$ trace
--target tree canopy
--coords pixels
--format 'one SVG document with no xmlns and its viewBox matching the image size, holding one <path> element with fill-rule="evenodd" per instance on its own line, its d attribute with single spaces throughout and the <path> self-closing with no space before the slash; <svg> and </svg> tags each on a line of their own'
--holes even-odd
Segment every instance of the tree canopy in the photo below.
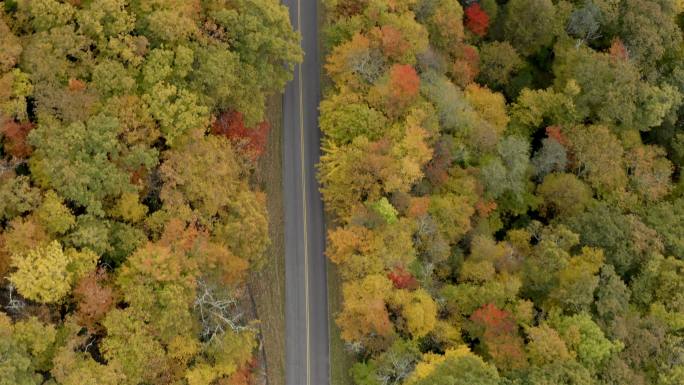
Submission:
<svg viewBox="0 0 684 385">
<path fill-rule="evenodd" d="M 81 1 L 4 1 L 0 6 L 0 352 L 0 385 L 171 385 L 253 384 L 263 363 L 258 360 L 258 322 L 247 307 L 247 275 L 262 268 L 269 237 L 265 195 L 256 184 L 255 170 L 267 146 L 266 98 L 282 91 L 302 57 L 299 34 L 291 27 L 288 10 L 274 0 L 221 1 L 103 0 Z"/>
<path fill-rule="evenodd" d="M 326 85 L 320 107 L 320 124 L 323 135 L 319 176 L 324 203 L 334 226 L 328 229 L 327 254 L 342 282 L 342 303 L 334 310 L 342 341 L 355 362 L 349 376 L 357 385 L 474 384 L 562 385 L 670 384 L 682 381 L 681 331 L 683 326 L 681 261 L 682 257 L 682 100 L 683 93 L 682 6 L 673 2 L 637 0 L 570 2 L 545 0 L 475 1 L 373 1 L 325 0 Z"/>
</svg>

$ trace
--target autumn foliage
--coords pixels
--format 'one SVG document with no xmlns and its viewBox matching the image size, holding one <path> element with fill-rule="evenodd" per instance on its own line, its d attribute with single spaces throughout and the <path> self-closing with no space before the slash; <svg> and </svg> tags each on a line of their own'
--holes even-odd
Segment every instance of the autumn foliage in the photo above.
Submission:
<svg viewBox="0 0 684 385">
<path fill-rule="evenodd" d="M 414 289 L 418 288 L 419 284 L 413 275 L 403 267 L 399 266 L 390 272 L 387 276 L 392 282 L 395 288 L 400 289 Z"/>
<path fill-rule="evenodd" d="M 450 166 L 452 161 L 452 157 L 449 145 L 450 144 L 448 140 L 441 140 L 436 143 L 434 148 L 433 157 L 426 167 L 425 173 L 430 182 L 436 186 L 440 186 L 446 182 L 448 178 L 448 169 Z"/>
<path fill-rule="evenodd" d="M 90 329 L 94 329 L 96 325 L 106 314 L 113 306 L 114 302 L 113 292 L 112 288 L 106 285 L 107 274 L 104 270 L 100 269 L 91 273 L 80 280 L 74 289 L 74 296 L 78 303 L 77 308 L 76 316 L 79 322 Z"/>
<path fill-rule="evenodd" d="M 480 200 L 475 204 L 475 208 L 477 212 L 480 216 L 484 218 L 490 215 L 497 207 L 497 205 L 495 201 L 486 201 Z"/>
<path fill-rule="evenodd" d="M 475 311 L 470 317 L 470 319 L 474 324 L 477 330 L 475 334 L 494 337 L 514 333 L 516 328 L 516 324 L 510 313 L 504 310 L 499 309 L 496 305 L 490 303 L 484 305 Z"/>
<path fill-rule="evenodd" d="M 349 371 L 354 385 L 387 384 L 404 385 L 587 384 L 683 384 L 684 372 L 670 365 L 682 343 L 684 272 L 684 198 L 681 171 L 684 166 L 684 134 L 680 133 L 684 100 L 681 8 L 643 0 L 619 1 L 616 8 L 593 2 L 560 2 L 552 0 L 459 1 L 327 0 L 325 45 L 329 50 L 325 67 L 329 78 L 320 109 L 323 136 L 318 174 L 323 201 L 333 220 L 325 253 L 339 270 L 343 293 L 336 319 L 342 341 L 358 360 Z"/>
<path fill-rule="evenodd" d="M 427 214 L 428 212 L 430 199 L 427 197 L 412 197 L 406 215 L 411 218 L 418 218 L 423 216 Z"/>
<path fill-rule="evenodd" d="M 86 84 L 82 81 L 77 79 L 71 78 L 70 78 L 68 82 L 68 86 L 69 90 L 74 91 L 81 91 L 85 90 L 86 86 Z"/>
<path fill-rule="evenodd" d="M 609 49 L 609 53 L 611 57 L 617 60 L 627 60 L 629 57 L 629 52 L 620 38 L 614 38 Z"/>
<path fill-rule="evenodd" d="M 569 145 L 569 141 L 565 135 L 563 134 L 560 126 L 550 126 L 546 128 L 546 133 L 547 137 L 553 139 L 563 146 L 567 146 Z"/>
<path fill-rule="evenodd" d="M 335 8 L 335 13 L 341 16 L 347 16 L 345 17 L 356 15 L 362 11 L 366 1 L 360 0 L 351 0 L 349 1 L 340 1 L 337 5 L 336 10 Z"/>
<path fill-rule="evenodd" d="M 34 128 L 34 124 L 30 122 L 19 123 L 11 120 L 6 122 L 2 126 L 1 131 L 4 137 L 4 147 L 6 151 L 13 156 L 19 158 L 23 158 L 27 157 L 31 154 L 32 150 L 31 146 L 27 142 L 27 137 L 30 131 Z"/>
<path fill-rule="evenodd" d="M 224 135 L 246 156 L 252 160 L 256 160 L 265 152 L 270 126 L 269 122 L 263 121 L 253 128 L 245 127 L 243 114 L 238 111 L 228 111 L 223 113 L 217 118 L 212 126 L 211 132 L 216 135 Z"/>
<path fill-rule="evenodd" d="M 391 96 L 398 102 L 407 103 L 417 96 L 420 84 L 420 80 L 416 71 L 411 65 L 394 65 L 390 71 L 390 82 Z"/>
<path fill-rule="evenodd" d="M 401 31 L 391 26 L 384 26 L 380 29 L 381 37 L 381 43 L 383 52 L 387 57 L 399 58 L 406 53 L 407 50 L 410 49 L 410 45 L 403 36 Z"/>
<path fill-rule="evenodd" d="M 484 305 L 478 309 L 471 315 L 470 320 L 473 324 L 472 330 L 472 334 L 480 339 L 484 349 L 491 359 L 495 362 L 497 367 L 505 369 L 519 368 L 525 366 L 526 362 L 523 347 L 522 340 L 518 334 L 516 322 L 511 313 L 498 308 L 493 304 L 489 303 Z"/>
<path fill-rule="evenodd" d="M 465 25 L 471 32 L 480 37 L 484 36 L 487 32 L 489 25 L 489 17 L 485 11 L 481 7 L 479 3 L 473 3 L 466 8 L 464 12 L 466 20 Z"/>
<path fill-rule="evenodd" d="M 255 358 L 253 358 L 241 367 L 229 377 L 221 380 L 218 383 L 218 385 L 251 385 L 255 384 L 254 379 L 253 372 L 258 368 L 258 364 Z"/>
<path fill-rule="evenodd" d="M 263 267 L 269 240 L 266 194 L 257 187 L 256 161 L 267 149 L 266 99 L 281 94 L 302 59 L 301 35 L 293 29 L 287 8 L 276 0 L 214 1 L 47 0 L 23 4 L 2 2 L 0 15 L 0 385 L 137 385 L 141 384 L 252 385 L 265 381 L 279 382 L 278 378 L 264 379 L 265 365 L 259 358 L 257 345 L 270 343 L 261 338 L 253 302 L 248 300 L 247 277 Z M 388 31 L 388 47 L 392 46 L 392 32 Z"/>
<path fill-rule="evenodd" d="M 462 45 L 460 51 L 456 57 L 451 69 L 451 75 L 455 83 L 463 87 L 468 85 L 473 82 L 479 73 L 479 53 L 475 47 L 468 45 Z"/>
</svg>

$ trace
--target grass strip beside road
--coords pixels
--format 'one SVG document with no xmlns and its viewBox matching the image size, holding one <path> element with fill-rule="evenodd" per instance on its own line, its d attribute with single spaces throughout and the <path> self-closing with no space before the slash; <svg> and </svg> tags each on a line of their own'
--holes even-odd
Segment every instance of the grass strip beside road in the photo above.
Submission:
<svg viewBox="0 0 684 385">
<path fill-rule="evenodd" d="M 282 167 L 282 95 L 276 95 L 268 98 L 266 116 L 271 126 L 268 141 L 268 146 L 258 165 L 256 176 L 258 185 L 267 195 L 267 207 L 269 215 L 269 235 L 272 242 L 267 251 L 266 262 L 262 269 L 251 274 L 249 286 L 255 305 L 260 324 L 265 361 L 267 381 L 268 385 L 285 385 L 285 266 L 283 196 Z"/>
<path fill-rule="evenodd" d="M 329 312 L 330 338 L 330 367 L 331 385 L 354 385 L 349 373 L 349 371 L 354 363 L 354 359 L 350 353 L 348 353 L 340 336 L 340 330 L 335 321 L 337 313 L 341 310 L 342 302 L 342 281 L 335 265 L 329 262 L 328 267 L 328 290 Z"/>
</svg>

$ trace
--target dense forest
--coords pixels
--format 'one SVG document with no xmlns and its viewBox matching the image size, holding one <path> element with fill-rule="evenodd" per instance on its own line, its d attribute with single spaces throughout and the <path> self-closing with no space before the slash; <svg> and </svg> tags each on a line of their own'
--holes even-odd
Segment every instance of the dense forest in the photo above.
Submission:
<svg viewBox="0 0 684 385">
<path fill-rule="evenodd" d="M 274 0 L 6 0 L 0 3 L 0 276 L 0 385 L 135 385 L 139 384 L 242 385 L 251 383 L 257 364 L 258 326 L 239 308 L 249 270 L 260 268 L 269 238 L 264 194 L 256 189 L 252 179 L 256 162 L 264 150 L 269 124 L 264 119 L 265 97 L 282 90 L 302 56 L 298 33 L 293 31 L 286 8 Z"/>
<path fill-rule="evenodd" d="M 346 346 L 357 361 L 349 373 L 357 385 L 609 385 L 684 385 L 684 182 L 680 175 L 684 159 L 684 58 L 682 2 L 669 0 L 324 0 L 327 87 L 320 108 L 320 128 L 325 135 L 319 172 L 324 202 L 334 224 L 328 233 L 327 254 L 341 275 L 343 304 L 335 319 Z"/>
</svg>

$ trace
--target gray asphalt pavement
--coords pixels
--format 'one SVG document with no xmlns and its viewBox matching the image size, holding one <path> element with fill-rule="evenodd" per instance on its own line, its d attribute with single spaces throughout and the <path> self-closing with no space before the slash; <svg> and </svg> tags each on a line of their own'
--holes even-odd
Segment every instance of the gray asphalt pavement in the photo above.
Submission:
<svg viewBox="0 0 684 385">
<path fill-rule="evenodd" d="M 283 154 L 285 226 L 286 316 L 286 385 L 329 385 L 329 347 L 326 260 L 324 256 L 325 236 L 323 206 L 318 188 L 315 166 L 318 162 L 320 154 L 320 132 L 318 126 L 318 107 L 320 96 L 320 70 L 318 38 L 317 0 L 283 0 L 283 4 L 289 8 L 292 25 L 302 33 L 302 46 L 305 54 L 303 63 L 295 69 L 294 80 L 288 84 L 284 94 L 283 107 Z"/>
</svg>

